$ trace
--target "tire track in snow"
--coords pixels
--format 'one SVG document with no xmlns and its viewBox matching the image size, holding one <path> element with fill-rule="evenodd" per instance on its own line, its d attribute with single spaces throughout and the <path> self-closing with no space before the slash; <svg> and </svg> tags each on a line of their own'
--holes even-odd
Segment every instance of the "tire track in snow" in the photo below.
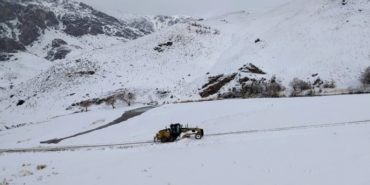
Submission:
<svg viewBox="0 0 370 185">
<path fill-rule="evenodd" d="M 155 143 L 152 141 L 140 141 L 142 142 L 137 142 L 108 144 L 86 145 L 65 146 L 55 147 L 40 147 L 28 148 L 6 149 L 0 149 L 0 153 L 14 153 L 37 152 L 45 152 L 68 151 L 72 151 L 80 149 L 87 149 L 87 150 L 95 148 L 100 149 L 104 149 L 110 147 L 128 148 L 132 148 L 142 146 L 157 145 L 166 144 L 168 143 Z M 283 131 L 300 130 L 307 129 L 326 128 L 330 127 L 349 126 L 355 125 L 370 124 L 370 120 L 361 120 L 363 121 L 358 121 L 346 122 L 326 124 L 301 126 L 287 127 L 276 128 L 256 130 L 238 131 L 221 133 L 205 134 L 205 137 L 214 137 L 226 135 L 250 134 L 260 133 L 279 132 Z"/>
<path fill-rule="evenodd" d="M 309 129 L 320 128 L 333 127 L 344 126 L 355 125 L 366 124 L 370 124 L 370 120 L 364 120 L 362 121 L 356 121 L 348 122 L 336 123 L 326 124 L 312 125 L 300 126 L 288 127 L 274 128 L 268 129 L 254 130 L 242 131 L 238 131 L 223 133 L 206 134 L 205 136 L 218 136 L 227 135 L 244 134 L 257 133 L 274 132 L 283 131 L 296 130 Z"/>
</svg>

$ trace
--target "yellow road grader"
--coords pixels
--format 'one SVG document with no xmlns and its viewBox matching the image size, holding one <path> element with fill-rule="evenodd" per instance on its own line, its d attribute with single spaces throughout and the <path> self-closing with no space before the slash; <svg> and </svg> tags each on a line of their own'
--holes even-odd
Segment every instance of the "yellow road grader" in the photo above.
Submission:
<svg viewBox="0 0 370 185">
<path fill-rule="evenodd" d="M 195 139 L 201 139 L 204 135 L 203 129 L 197 127 L 195 128 L 182 127 L 184 126 L 176 122 L 176 124 L 171 124 L 170 127 L 159 131 L 158 132 L 155 136 L 154 138 L 154 142 L 155 142 L 159 141 L 163 143 L 168 142 L 173 142 L 182 134 L 185 134 L 181 137 L 183 138 L 190 138 L 193 134 L 195 137 Z"/>
</svg>

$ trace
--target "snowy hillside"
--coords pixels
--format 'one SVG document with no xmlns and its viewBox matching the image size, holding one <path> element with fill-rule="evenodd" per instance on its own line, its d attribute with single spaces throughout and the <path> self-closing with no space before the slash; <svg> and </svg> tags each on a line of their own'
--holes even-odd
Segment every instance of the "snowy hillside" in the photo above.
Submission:
<svg viewBox="0 0 370 185">
<path fill-rule="evenodd" d="M 122 45 L 118 45 L 87 53 L 64 60 L 34 78 L 6 93 L 1 99 L 1 114 L 5 115 L 0 121 L 6 124 L 17 124 L 21 122 L 38 122 L 51 117 L 68 114 L 79 110 L 77 106 L 69 107 L 81 101 L 107 97 L 126 88 L 137 95 L 137 103 L 147 103 L 152 99 L 161 103 L 197 99 L 201 97 L 214 97 L 254 81 L 260 82 L 273 76 L 287 88 L 283 94 L 290 94 L 289 82 L 296 77 L 314 83 L 319 78 L 323 81 L 335 81 L 336 89 L 344 89 L 360 86 L 359 76 L 362 70 L 370 64 L 367 47 L 370 40 L 369 33 L 370 24 L 366 19 L 370 12 L 370 6 L 366 0 L 351 2 L 344 6 L 340 2 L 324 0 L 306 1 L 298 0 L 278 7 L 251 11 L 236 12 L 196 23 L 179 24 Z M 16 106 L 19 100 L 26 100 L 22 106 Z M 323 89 L 323 91 L 331 91 L 334 89 Z M 213 83 L 219 79 L 218 85 Z M 318 92 L 322 87 L 314 89 Z"/>
<path fill-rule="evenodd" d="M 0 148 L 0 179 L 10 184 L 104 184 L 136 184 L 140 185 L 151 184 L 188 184 L 188 181 L 179 181 L 185 176 L 189 176 L 193 180 L 192 184 L 281 184 L 331 184 L 342 185 L 353 184 L 357 185 L 366 184 L 369 180 L 370 160 L 369 156 L 370 118 L 368 112 L 370 95 L 348 95 L 327 97 L 231 100 L 171 105 L 166 105 L 150 110 L 142 115 L 116 125 L 84 135 L 68 139 L 56 145 L 40 145 L 39 141 L 66 136 L 103 125 L 121 115 L 127 108 L 112 110 L 107 108 L 84 114 L 77 114 L 56 118 L 45 122 L 0 132 L 1 143 Z M 205 129 L 205 136 L 199 140 L 192 138 L 180 140 L 174 143 L 154 144 L 152 140 L 155 133 L 171 123 L 178 123 L 191 125 Z M 53 152 L 37 152 L 3 153 L 4 149 L 26 148 L 33 149 L 49 148 L 62 147 Z M 67 149 L 78 145 L 86 146 L 78 149 Z M 144 141 L 148 143 L 123 145 L 125 143 L 139 143 Z M 107 146 L 93 147 L 101 143 Z"/>
</svg>

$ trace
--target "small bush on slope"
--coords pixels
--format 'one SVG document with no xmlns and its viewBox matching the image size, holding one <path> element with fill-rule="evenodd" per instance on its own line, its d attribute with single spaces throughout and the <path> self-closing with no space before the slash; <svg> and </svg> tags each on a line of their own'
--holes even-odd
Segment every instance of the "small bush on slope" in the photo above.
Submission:
<svg viewBox="0 0 370 185">
<path fill-rule="evenodd" d="M 360 79 L 363 84 L 366 85 L 370 85 L 370 66 L 368 67 L 363 71 L 361 75 L 361 79 Z"/>
<path fill-rule="evenodd" d="M 129 107 L 130 105 L 136 101 L 136 94 L 129 92 L 127 92 L 126 90 L 121 93 L 117 95 L 117 98 L 122 101 L 127 103 Z"/>
<path fill-rule="evenodd" d="M 37 170 L 41 170 L 45 168 L 46 168 L 47 165 L 38 165 L 37 168 Z"/>
<path fill-rule="evenodd" d="M 289 84 L 293 89 L 296 92 L 302 92 L 302 91 L 311 89 L 311 84 L 310 82 L 306 82 L 298 78 L 294 78 Z"/>
<path fill-rule="evenodd" d="M 115 108 L 114 104 L 116 103 L 116 98 L 115 97 L 112 97 L 108 98 L 108 99 L 105 103 L 107 104 L 105 105 L 112 106 L 113 110 Z"/>
<path fill-rule="evenodd" d="M 266 97 L 280 97 L 280 92 L 286 89 L 285 88 L 285 87 L 277 81 L 275 76 L 273 76 L 270 80 L 266 81 L 267 80 L 263 78 L 260 80 L 256 80 L 254 79 L 247 82 L 242 82 L 242 87 L 240 88 L 235 88 L 228 90 L 230 91 L 219 95 L 219 98 L 235 98 Z"/>
<path fill-rule="evenodd" d="M 282 84 L 278 83 L 275 76 L 273 76 L 270 80 L 266 82 L 264 81 L 259 81 L 253 82 L 244 86 L 243 85 L 244 96 L 247 97 L 259 96 L 262 97 L 280 97 L 280 95 L 279 93 L 285 89 Z"/>
<path fill-rule="evenodd" d="M 336 86 L 335 81 L 333 80 L 329 81 L 325 81 L 323 85 L 323 88 L 335 88 Z"/>
<path fill-rule="evenodd" d="M 91 106 L 92 105 L 91 102 L 87 101 L 83 102 L 79 105 L 84 108 L 85 108 L 86 113 L 88 110 L 87 108 Z"/>
</svg>

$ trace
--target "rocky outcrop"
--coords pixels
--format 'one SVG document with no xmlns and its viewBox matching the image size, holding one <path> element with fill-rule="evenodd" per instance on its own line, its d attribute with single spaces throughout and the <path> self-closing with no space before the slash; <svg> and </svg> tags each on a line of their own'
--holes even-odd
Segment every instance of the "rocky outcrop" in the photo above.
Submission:
<svg viewBox="0 0 370 185">
<path fill-rule="evenodd" d="M 51 50 L 49 50 L 45 59 L 52 61 L 62 59 L 63 59 L 73 50 L 69 47 L 67 42 L 63 40 L 58 38 L 59 39 L 54 39 L 51 44 Z"/>
<path fill-rule="evenodd" d="M 0 33 L 1 39 L 0 52 L 5 53 L 9 53 L 17 51 L 25 51 L 25 46 L 32 46 L 38 38 L 44 34 L 46 30 L 54 30 L 57 32 L 64 32 L 71 36 L 78 37 L 86 35 L 96 35 L 103 34 L 111 36 L 122 37 L 128 40 L 135 39 L 145 34 L 134 28 L 128 27 L 115 18 L 101 12 L 97 11 L 88 5 L 71 1 L 39 0 L 28 1 L 22 0 L 0 0 Z M 59 40 L 54 40 L 52 44 L 52 50 L 49 50 L 46 58 L 51 60 L 62 59 L 71 51 L 71 48 L 61 46 L 68 44 Z M 0 57 L 6 59 L 9 57 Z M 46 4 L 51 6 L 46 6 Z"/>
<path fill-rule="evenodd" d="M 14 55 L 10 53 L 15 53 L 18 51 L 25 51 L 26 49 L 22 44 L 12 39 L 8 38 L 0 38 L 0 61 L 6 61 L 10 60 L 10 58 L 14 56 Z"/>
<path fill-rule="evenodd" d="M 54 39 L 52 42 L 52 48 L 57 48 L 62 46 L 63 45 L 68 45 L 68 43 L 61 39 Z"/>
<path fill-rule="evenodd" d="M 209 79 L 209 83 L 207 83 L 204 87 L 203 85 L 203 90 L 199 93 L 202 98 L 208 97 L 209 96 L 215 94 L 220 91 L 221 88 L 231 81 L 234 80 L 237 75 L 237 73 L 233 73 L 233 74 L 226 76 L 225 76 L 222 74 L 214 77 L 210 77 Z"/>
<path fill-rule="evenodd" d="M 243 65 L 240 69 L 239 67 L 239 71 L 241 72 L 247 73 L 262 74 L 266 74 L 265 72 L 253 64 L 251 63 Z"/>
<path fill-rule="evenodd" d="M 1 20 L 11 28 L 12 28 L 13 34 L 16 29 L 20 34 L 17 36 L 20 43 L 24 45 L 29 45 L 38 38 L 41 34 L 38 30 L 44 30 L 49 27 L 49 28 L 56 27 L 59 23 L 54 13 L 50 11 L 45 10 L 41 7 L 31 4 L 27 6 L 23 6 L 21 5 L 8 2 L 0 2 L 0 9 L 4 11 L 5 17 Z M 11 21 L 16 19 L 17 23 L 15 25 L 5 21 Z"/>
<path fill-rule="evenodd" d="M 19 100 L 17 104 L 17 106 L 23 105 L 25 102 L 25 100 Z"/>
<path fill-rule="evenodd" d="M 72 51 L 70 48 L 66 47 L 61 47 L 55 50 L 52 50 L 48 52 L 46 57 L 44 58 L 49 60 L 52 61 L 62 59 L 64 59 L 67 55 L 68 54 Z"/>
<path fill-rule="evenodd" d="M 22 44 L 10 38 L 0 38 L 0 52 L 10 53 L 14 53 L 18 51 L 25 51 L 26 49 Z"/>
<path fill-rule="evenodd" d="M 0 50 L 1 55 L 0 58 L 6 60 L 9 58 L 7 53 L 18 51 L 25 51 L 25 47 L 34 45 L 40 37 L 44 35 L 47 31 L 63 32 L 74 37 L 79 37 L 87 35 L 97 36 L 102 34 L 114 37 L 120 37 L 119 41 L 122 42 L 135 39 L 158 30 L 158 27 L 165 27 L 178 23 L 190 21 L 195 19 L 187 17 L 155 16 L 153 18 L 135 19 L 128 21 L 121 20 L 96 10 L 85 4 L 72 1 L 46 0 L 0 0 L 0 38 L 2 43 L 6 42 L 6 45 L 2 44 Z M 56 40 L 50 51 L 50 45 L 45 50 L 46 58 L 50 60 L 63 59 L 74 47 L 63 47 L 60 45 L 67 45 Z"/>
</svg>

